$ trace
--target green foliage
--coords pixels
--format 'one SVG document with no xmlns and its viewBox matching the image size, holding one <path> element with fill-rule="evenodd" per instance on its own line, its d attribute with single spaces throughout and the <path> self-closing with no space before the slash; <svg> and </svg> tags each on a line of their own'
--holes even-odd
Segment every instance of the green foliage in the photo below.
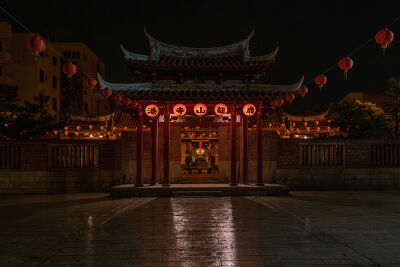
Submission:
<svg viewBox="0 0 400 267">
<path fill-rule="evenodd" d="M 332 125 L 336 127 L 339 126 L 342 132 L 348 133 L 348 137 L 353 138 L 379 137 L 390 136 L 391 134 L 391 121 L 384 113 L 384 111 L 373 103 L 369 102 L 362 102 L 358 100 L 355 100 L 350 102 L 348 101 L 338 103 L 332 106 L 332 111 L 338 115 L 338 118 L 333 121 Z"/>
<path fill-rule="evenodd" d="M 12 139 L 26 140 L 27 139 L 37 139 L 44 135 L 48 131 L 58 127 L 57 119 L 48 112 L 48 102 L 50 98 L 42 92 L 37 96 L 33 98 L 33 102 L 25 102 L 25 106 L 20 106 L 16 104 L 18 101 L 17 95 L 18 95 L 16 87 L 11 87 L 3 85 L 0 85 L 0 118 L 1 122 L 0 129 L 0 136 Z M 3 126 L 7 122 L 8 127 Z"/>
</svg>

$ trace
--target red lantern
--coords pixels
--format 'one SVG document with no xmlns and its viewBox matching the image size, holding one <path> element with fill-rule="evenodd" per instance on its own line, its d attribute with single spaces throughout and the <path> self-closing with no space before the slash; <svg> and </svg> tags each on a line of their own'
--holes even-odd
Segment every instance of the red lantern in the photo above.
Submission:
<svg viewBox="0 0 400 267">
<path fill-rule="evenodd" d="M 112 95 L 112 91 L 111 89 L 107 87 L 108 88 L 105 88 L 101 90 L 101 94 L 105 97 L 108 98 Z"/>
<path fill-rule="evenodd" d="M 327 132 L 330 132 L 331 128 L 332 127 L 328 126 L 326 128 Z"/>
<path fill-rule="evenodd" d="M 32 51 L 32 55 L 35 57 L 35 61 L 36 60 L 39 54 L 45 50 L 46 46 L 45 42 L 39 37 L 39 36 L 35 35 L 30 38 L 29 38 L 27 42 L 27 46 L 30 51 Z"/>
<path fill-rule="evenodd" d="M 212 134 L 213 136 L 217 136 L 215 135 L 218 133 L 214 132 Z"/>
<path fill-rule="evenodd" d="M 384 28 L 376 33 L 375 38 L 376 42 L 381 45 L 381 47 L 383 50 L 383 56 L 385 52 L 385 50 L 389 44 L 393 41 L 394 37 L 394 33 L 386 28 Z"/>
<path fill-rule="evenodd" d="M 297 91 L 297 93 L 301 95 L 303 98 L 308 92 L 308 88 L 304 85 L 302 85 Z"/>
<path fill-rule="evenodd" d="M 295 122 L 292 122 L 292 127 L 295 127 L 296 123 L 295 125 Z"/>
<path fill-rule="evenodd" d="M 77 71 L 77 67 L 71 62 L 68 62 L 64 64 L 62 68 L 64 74 L 66 74 L 69 79 L 70 77 L 71 79 L 72 75 L 75 75 Z"/>
<path fill-rule="evenodd" d="M 97 80 L 92 77 L 87 77 L 84 81 L 83 83 L 85 88 L 93 89 L 97 84 Z"/>
<path fill-rule="evenodd" d="M 79 136 L 79 132 L 77 130 L 75 133 L 76 136 Z"/>
<path fill-rule="evenodd" d="M 93 125 L 89 125 L 89 129 L 92 130 L 93 129 Z"/>
<path fill-rule="evenodd" d="M 353 61 L 352 59 L 348 57 L 343 57 L 345 58 L 340 59 L 338 63 L 340 69 L 344 71 L 344 79 L 347 79 L 348 74 L 348 70 L 352 68 L 353 66 Z"/>
<path fill-rule="evenodd" d="M 300 134 L 300 129 L 298 127 L 296 130 L 296 133 Z"/>
<path fill-rule="evenodd" d="M 280 131 L 278 130 L 276 130 L 277 135 L 280 135 Z"/>
<path fill-rule="evenodd" d="M 244 115 L 249 116 L 253 116 L 256 112 L 256 108 L 254 104 L 249 103 L 244 106 L 242 110 Z"/>
<path fill-rule="evenodd" d="M 318 125 L 319 123 L 319 121 L 315 121 L 315 125 Z"/>
<path fill-rule="evenodd" d="M 183 132 L 181 135 L 181 138 L 184 138 L 185 136 L 185 134 Z"/>
<path fill-rule="evenodd" d="M 306 127 L 307 132 L 310 132 L 310 127 Z"/>
<path fill-rule="evenodd" d="M 316 131 L 319 132 L 320 132 L 320 127 L 316 127 Z"/>
<path fill-rule="evenodd" d="M 285 96 L 286 101 L 289 103 L 293 102 L 295 98 L 295 95 L 292 93 L 287 93 Z"/>
<path fill-rule="evenodd" d="M 304 122 L 304 126 L 306 127 L 307 126 L 307 122 Z"/>
<path fill-rule="evenodd" d="M 56 135 L 57 137 L 58 133 L 58 130 L 54 130 L 53 132 L 55 136 Z"/>
<path fill-rule="evenodd" d="M 214 111 L 218 116 L 222 116 L 226 115 L 228 111 L 228 107 L 224 104 L 222 103 L 218 103 L 216 106 L 215 104 Z"/>
<path fill-rule="evenodd" d="M 69 132 L 68 134 L 68 131 L 66 131 L 64 132 L 65 136 L 68 136 Z"/>
<path fill-rule="evenodd" d="M 195 115 L 199 116 L 203 116 L 205 113 L 206 115 L 207 109 L 206 105 L 202 104 L 204 103 L 199 103 L 194 106 L 193 110 L 195 114 Z"/>
<path fill-rule="evenodd" d="M 146 115 L 152 118 L 157 116 L 159 112 L 159 111 L 158 107 L 154 104 L 151 104 L 146 106 L 145 111 Z"/>
<path fill-rule="evenodd" d="M 121 95 L 117 94 L 116 93 L 113 97 L 113 99 L 116 103 L 120 103 L 122 101 L 123 97 Z"/>
<path fill-rule="evenodd" d="M 4 127 L 8 128 L 9 125 L 6 123 L 5 122 Z"/>
<path fill-rule="evenodd" d="M 129 98 L 125 97 L 125 99 L 124 97 L 122 101 L 123 105 L 128 106 L 131 104 L 131 100 Z"/>
<path fill-rule="evenodd" d="M 68 131 L 69 127 L 67 126 L 65 126 L 64 129 L 66 131 Z"/>
<path fill-rule="evenodd" d="M 126 125 L 123 129 L 124 129 L 125 132 L 126 130 L 127 132 L 128 128 Z"/>
<path fill-rule="evenodd" d="M 113 131 L 116 131 L 117 129 L 118 128 L 114 126 L 113 128 L 112 126 Z"/>
<path fill-rule="evenodd" d="M 272 128 L 272 123 L 268 123 L 268 127 L 271 128 Z"/>
<path fill-rule="evenodd" d="M 284 123 L 280 123 L 282 124 L 280 125 L 282 128 L 285 127 Z"/>
<path fill-rule="evenodd" d="M 188 131 L 189 129 L 188 125 L 187 127 L 186 125 L 184 128 L 185 131 Z"/>
<path fill-rule="evenodd" d="M 89 136 L 90 135 L 89 132 L 85 132 L 84 135 L 85 136 Z"/>
<path fill-rule="evenodd" d="M 100 126 L 100 130 L 104 131 L 103 130 L 105 129 L 104 126 Z"/>
<path fill-rule="evenodd" d="M 281 98 L 277 98 L 275 101 L 276 106 L 282 106 L 284 104 L 284 100 Z"/>
<path fill-rule="evenodd" d="M 79 126 L 76 127 L 79 132 L 81 130 L 81 126 L 77 125 Z"/>
<path fill-rule="evenodd" d="M 325 85 L 327 81 L 327 77 L 323 74 L 321 74 L 317 75 L 314 79 L 315 83 L 321 88 Z"/>
<path fill-rule="evenodd" d="M 181 117 L 179 116 L 184 116 L 186 114 L 187 110 L 186 106 L 183 104 L 177 104 L 173 106 L 173 112 L 175 115 Z"/>
</svg>

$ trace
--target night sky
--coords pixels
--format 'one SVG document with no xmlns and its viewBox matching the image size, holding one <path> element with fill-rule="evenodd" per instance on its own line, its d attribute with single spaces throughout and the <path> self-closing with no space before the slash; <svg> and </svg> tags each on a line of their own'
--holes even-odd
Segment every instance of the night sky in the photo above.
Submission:
<svg viewBox="0 0 400 267">
<path fill-rule="evenodd" d="M 312 80 L 317 74 L 324 71 L 374 35 L 379 30 L 400 16 L 399 9 L 389 1 L 376 1 L 372 4 L 362 4 L 358 1 L 328 1 L 298 1 L 249 1 L 215 0 L 193 1 L 184 0 L 156 1 L 95 1 L 91 0 L 79 1 L 64 1 L 44 0 L 40 1 L 4 0 L 0 4 L 33 31 L 38 32 L 52 41 L 77 41 L 86 43 L 106 63 L 106 79 L 113 82 L 128 82 L 132 80 L 129 70 L 125 65 L 119 45 L 123 44 L 131 52 L 149 54 L 148 42 L 143 32 L 144 25 L 155 38 L 168 43 L 185 46 L 202 47 L 220 46 L 236 42 L 246 37 L 254 27 L 255 33 L 250 43 L 252 55 L 261 55 L 271 52 L 277 45 L 280 49 L 277 58 L 277 62 L 268 75 L 268 83 L 291 83 L 297 81 L 304 74 L 306 81 Z M 313 83 L 309 84 L 310 94 L 296 106 L 320 108 L 344 95 L 347 91 L 375 91 L 385 89 L 387 77 L 394 75 L 400 76 L 400 21 L 389 28 L 395 33 L 395 41 L 388 47 L 385 58 L 376 42 L 372 41 L 351 57 L 354 61 L 354 67 L 349 73 L 349 80 L 344 81 L 342 72 L 335 66 L 327 74 L 328 82 L 321 92 Z M 1 11 L 0 19 L 11 21 Z M 22 31 L 21 27 L 15 26 L 14 31 Z"/>
</svg>

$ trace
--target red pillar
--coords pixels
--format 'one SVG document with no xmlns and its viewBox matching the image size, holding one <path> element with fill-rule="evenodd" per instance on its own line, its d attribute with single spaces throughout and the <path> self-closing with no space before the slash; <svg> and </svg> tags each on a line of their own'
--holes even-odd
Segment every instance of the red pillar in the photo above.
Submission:
<svg viewBox="0 0 400 267">
<path fill-rule="evenodd" d="M 230 185 L 233 186 L 237 186 L 236 167 L 236 114 L 235 105 L 233 104 L 231 104 L 231 178 Z"/>
<path fill-rule="evenodd" d="M 257 181 L 256 185 L 260 186 L 264 185 L 263 183 L 263 179 L 262 160 L 262 123 L 261 119 L 262 107 L 262 103 L 260 103 L 257 107 L 256 123 L 257 131 Z"/>
<path fill-rule="evenodd" d="M 136 152 L 137 160 L 137 180 L 135 186 L 139 187 L 143 187 L 142 180 L 142 167 L 143 137 L 143 130 L 142 132 L 143 126 L 143 115 L 142 106 L 140 103 L 138 106 L 138 111 L 137 130 L 137 154 Z"/>
<path fill-rule="evenodd" d="M 152 121 L 152 170 L 151 185 L 155 185 L 157 180 L 158 174 L 158 117 L 154 117 Z"/>
<path fill-rule="evenodd" d="M 243 115 L 242 118 L 242 125 L 243 145 L 243 183 L 246 184 L 248 183 L 248 139 L 248 117 L 245 115 Z"/>
<path fill-rule="evenodd" d="M 169 171 L 169 154 L 170 142 L 169 138 L 170 132 L 170 105 L 171 104 L 167 103 L 164 108 L 164 175 L 163 186 L 170 186 Z"/>
</svg>

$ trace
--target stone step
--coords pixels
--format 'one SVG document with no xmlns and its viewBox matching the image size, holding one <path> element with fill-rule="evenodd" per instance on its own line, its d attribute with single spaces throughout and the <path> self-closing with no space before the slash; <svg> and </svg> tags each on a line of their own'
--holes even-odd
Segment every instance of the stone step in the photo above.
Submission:
<svg viewBox="0 0 400 267">
<path fill-rule="evenodd" d="M 221 191 L 216 190 L 206 191 L 190 190 L 186 191 L 182 190 L 177 190 L 179 191 L 173 191 L 172 194 L 173 197 L 219 197 L 223 196 L 223 192 Z"/>
</svg>

